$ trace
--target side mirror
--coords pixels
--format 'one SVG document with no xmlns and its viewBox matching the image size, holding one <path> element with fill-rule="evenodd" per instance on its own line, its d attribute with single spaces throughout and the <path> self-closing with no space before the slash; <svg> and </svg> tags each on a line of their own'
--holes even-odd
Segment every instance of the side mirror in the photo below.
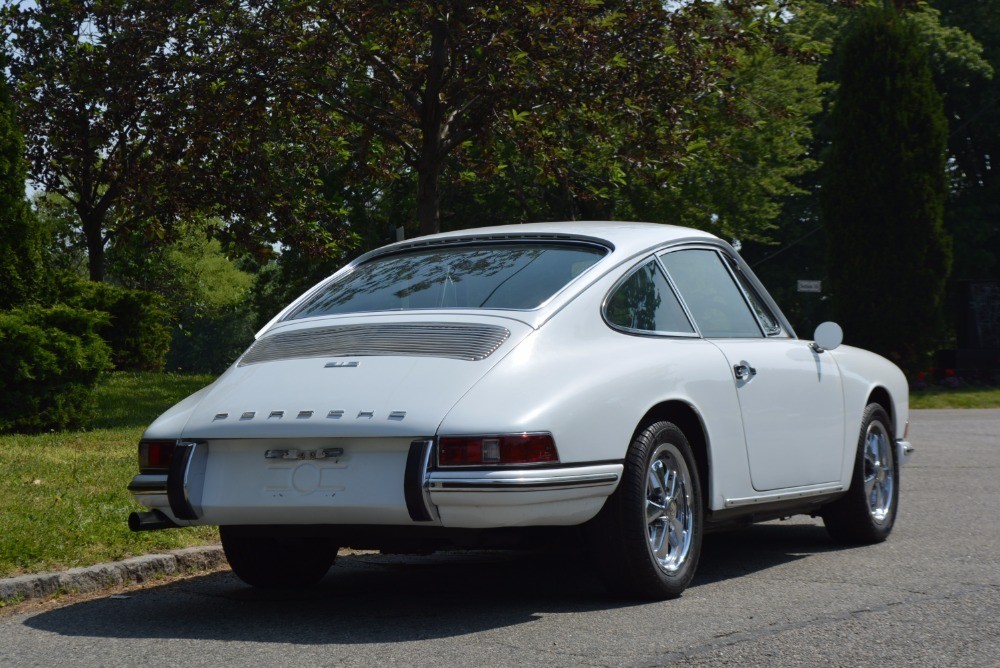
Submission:
<svg viewBox="0 0 1000 668">
<path fill-rule="evenodd" d="M 818 325 L 814 333 L 814 341 L 811 345 L 812 349 L 818 353 L 828 350 L 833 350 L 840 346 L 843 340 L 843 333 L 842 329 L 837 323 L 827 321 Z"/>
</svg>

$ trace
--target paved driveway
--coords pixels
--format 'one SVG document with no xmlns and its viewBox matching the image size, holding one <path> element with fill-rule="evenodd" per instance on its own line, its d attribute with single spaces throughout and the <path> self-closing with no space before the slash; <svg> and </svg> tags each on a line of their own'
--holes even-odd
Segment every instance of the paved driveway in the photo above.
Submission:
<svg viewBox="0 0 1000 668">
<path fill-rule="evenodd" d="M 831 543 L 818 520 L 803 518 L 761 525 L 736 533 L 708 537 L 696 583 L 677 601 L 641 605 L 610 601 L 573 554 L 519 555 L 484 553 L 411 557 L 357 556 L 342 559 L 318 589 L 304 594 L 266 594 L 247 589 L 226 571 L 132 593 L 129 598 L 102 598 L 0 619 L 0 666 L 34 666 L 404 665 L 469 666 L 539 665 L 554 666 L 689 665 L 848 666 L 871 665 L 998 666 L 1000 646 L 1000 410 L 981 411 L 918 411 L 913 414 L 911 436 L 918 455 L 903 472 L 901 513 L 892 537 L 882 545 L 844 550 Z"/>
</svg>

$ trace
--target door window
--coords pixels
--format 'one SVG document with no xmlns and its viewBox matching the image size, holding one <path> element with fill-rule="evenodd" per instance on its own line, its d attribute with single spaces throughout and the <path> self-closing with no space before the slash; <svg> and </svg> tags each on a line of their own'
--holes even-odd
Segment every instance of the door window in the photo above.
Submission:
<svg viewBox="0 0 1000 668">
<path fill-rule="evenodd" d="M 763 335 L 751 310 L 720 256 L 716 251 L 707 249 L 689 249 L 665 253 L 660 258 L 703 336 L 709 338 L 761 338 Z"/>
</svg>

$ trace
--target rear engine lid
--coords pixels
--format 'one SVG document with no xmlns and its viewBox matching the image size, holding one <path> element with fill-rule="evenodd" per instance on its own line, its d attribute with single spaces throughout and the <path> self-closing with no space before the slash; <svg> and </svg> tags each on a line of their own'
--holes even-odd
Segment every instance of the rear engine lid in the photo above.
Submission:
<svg viewBox="0 0 1000 668">
<path fill-rule="evenodd" d="M 321 437 L 327 436 L 432 436 L 445 415 L 474 384 L 533 330 L 527 324 L 508 318 L 483 318 L 449 321 L 431 319 L 405 320 L 401 318 L 359 322 L 322 319 L 306 327 L 281 327 L 258 340 L 200 399 L 188 418 L 183 437 L 188 439 Z M 157 423 L 170 418 L 170 411 L 152 425 L 147 433 L 156 433 Z"/>
</svg>

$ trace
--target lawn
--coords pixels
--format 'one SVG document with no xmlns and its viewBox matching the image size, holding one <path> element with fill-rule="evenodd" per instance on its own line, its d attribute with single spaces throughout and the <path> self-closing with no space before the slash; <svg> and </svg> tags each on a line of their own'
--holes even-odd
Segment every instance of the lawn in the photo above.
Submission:
<svg viewBox="0 0 1000 668">
<path fill-rule="evenodd" d="M 154 532 L 132 533 L 125 523 L 130 512 L 140 509 L 125 488 L 136 470 L 136 444 L 143 430 L 156 416 L 178 400 L 213 381 L 211 376 L 197 375 L 113 373 L 97 389 L 100 416 L 91 430 L 78 432 L 55 432 L 37 435 L 0 435 L 0 573 L 0 577 L 92 564 L 181 547 L 216 542 L 218 533 L 213 526 Z"/>
<path fill-rule="evenodd" d="M 931 409 L 953 408 L 960 409 L 985 408 L 1000 408 L 1000 388 L 992 388 L 974 387 L 950 389 L 936 387 L 912 392 L 910 399 L 910 407 L 920 409 L 924 408 Z"/>
</svg>

